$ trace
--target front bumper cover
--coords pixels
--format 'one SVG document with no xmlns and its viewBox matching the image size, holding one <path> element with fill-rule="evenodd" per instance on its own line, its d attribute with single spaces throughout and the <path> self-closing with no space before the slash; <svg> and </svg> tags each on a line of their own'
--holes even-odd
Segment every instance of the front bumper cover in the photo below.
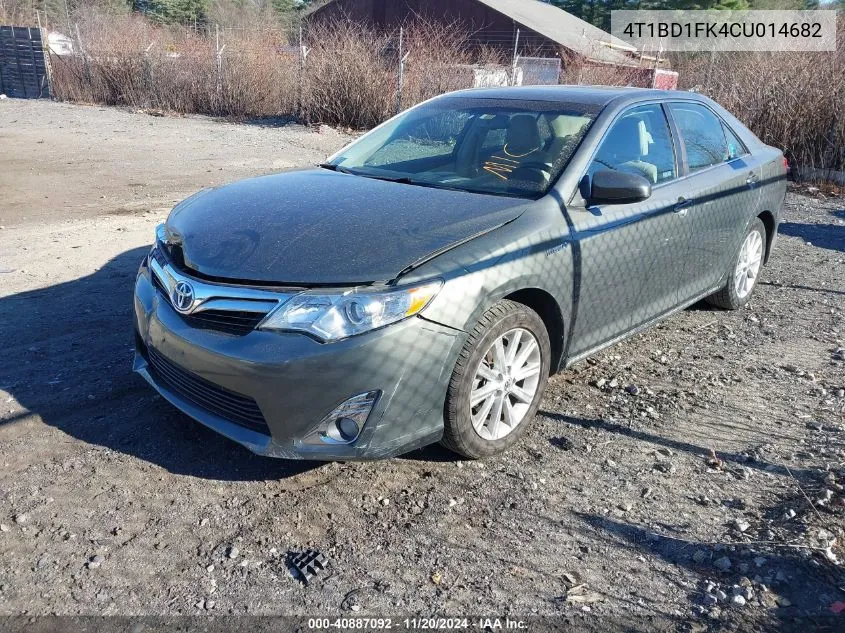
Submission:
<svg viewBox="0 0 845 633">
<path fill-rule="evenodd" d="M 459 331 L 415 317 L 382 329 L 329 344 L 320 343 L 304 335 L 255 330 L 242 337 L 189 326 L 153 285 L 145 263 L 136 277 L 134 307 L 137 339 L 134 368 L 159 394 L 189 416 L 256 453 L 278 458 L 339 460 L 376 459 L 399 454 L 439 440 L 443 431 L 443 412 L 446 390 L 464 335 Z M 267 433 L 247 428 L 198 405 L 158 376 L 148 357 L 150 348 L 178 367 L 204 381 L 254 400 L 266 421 Z M 349 397 L 376 389 L 382 392 L 359 437 L 351 444 L 330 444 L 318 440 L 319 422 Z"/>
</svg>

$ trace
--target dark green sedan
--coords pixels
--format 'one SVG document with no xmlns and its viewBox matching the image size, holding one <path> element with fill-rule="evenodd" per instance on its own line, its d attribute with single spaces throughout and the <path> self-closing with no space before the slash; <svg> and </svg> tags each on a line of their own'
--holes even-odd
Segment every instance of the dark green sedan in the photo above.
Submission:
<svg viewBox="0 0 845 633">
<path fill-rule="evenodd" d="M 416 106 L 369 132 L 318 167 L 270 175 L 199 192 L 175 207 L 138 272 L 135 288 L 136 371 L 177 408 L 256 453 L 275 457 L 338 460 L 383 458 L 439 441 L 464 456 L 478 458 L 498 453 L 518 441 L 534 417 L 550 375 L 701 299 L 732 310 L 748 302 L 772 249 L 786 188 L 787 166 L 780 150 L 765 145 L 725 109 L 697 94 L 638 89 L 554 86 L 472 90 L 445 95 Z"/>
</svg>

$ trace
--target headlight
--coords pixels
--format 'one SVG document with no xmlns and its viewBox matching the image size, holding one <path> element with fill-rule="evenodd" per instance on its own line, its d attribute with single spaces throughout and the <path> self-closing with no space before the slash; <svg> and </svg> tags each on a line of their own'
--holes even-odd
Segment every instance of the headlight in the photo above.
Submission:
<svg viewBox="0 0 845 633">
<path fill-rule="evenodd" d="M 295 296 L 271 312 L 257 328 L 264 330 L 297 331 L 308 333 L 325 342 L 335 341 L 391 324 L 416 314 L 426 307 L 442 286 L 442 281 L 435 281 L 422 286 L 373 292 L 352 290 L 333 292 L 309 291 Z"/>
</svg>

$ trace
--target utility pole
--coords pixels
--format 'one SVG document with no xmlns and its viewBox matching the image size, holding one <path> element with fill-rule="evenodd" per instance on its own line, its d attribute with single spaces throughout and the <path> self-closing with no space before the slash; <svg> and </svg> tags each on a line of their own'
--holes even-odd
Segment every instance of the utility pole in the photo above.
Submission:
<svg viewBox="0 0 845 633">
<path fill-rule="evenodd" d="M 397 102 L 396 107 L 396 114 L 400 113 L 402 109 L 402 102 L 404 78 L 404 66 L 409 54 L 404 51 L 404 31 L 402 27 L 400 27 L 399 36 L 399 46 L 398 57 L 399 61 L 398 76 Z"/>
<path fill-rule="evenodd" d="M 516 75 L 518 59 L 518 50 L 520 34 L 520 29 L 517 28 L 515 36 L 513 56 L 512 65 L 512 70 L 511 85 L 516 85 Z"/>
<path fill-rule="evenodd" d="M 300 117 L 302 116 L 303 86 L 306 61 L 309 50 L 305 46 L 303 42 L 303 28 L 300 20 L 299 33 L 299 61 L 298 84 L 297 112 Z"/>
</svg>

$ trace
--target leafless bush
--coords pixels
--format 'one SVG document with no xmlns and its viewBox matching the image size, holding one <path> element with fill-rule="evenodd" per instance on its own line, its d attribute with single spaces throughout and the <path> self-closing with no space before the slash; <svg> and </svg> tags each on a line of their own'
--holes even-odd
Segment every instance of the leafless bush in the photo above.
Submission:
<svg viewBox="0 0 845 633">
<path fill-rule="evenodd" d="M 333 26 L 318 25 L 309 30 L 307 42 L 310 48 L 302 82 L 302 113 L 307 121 L 364 129 L 376 125 L 394 113 L 397 81 L 394 65 L 390 62 L 393 43 L 392 38 L 351 22 L 343 22 Z"/>
<path fill-rule="evenodd" d="M 580 59 L 572 59 L 563 61 L 562 82 L 568 84 L 622 86 L 651 87 L 652 81 L 652 72 L 650 68 L 644 67 L 629 67 L 587 62 Z"/>
<path fill-rule="evenodd" d="M 402 106 L 420 102 L 446 92 L 473 86 L 472 64 L 482 62 L 489 63 L 497 58 L 491 52 L 473 47 L 469 38 L 469 30 L 457 23 L 445 27 L 440 25 L 420 19 L 407 24 L 403 31 L 403 51 L 408 54 L 402 96 Z"/>
<path fill-rule="evenodd" d="M 150 108 L 172 111 L 242 116 L 288 115 L 293 113 L 296 99 L 296 57 L 289 51 L 286 33 L 263 29 L 244 28 L 224 31 L 219 43 L 215 34 L 177 28 L 156 27 L 135 15 L 122 18 L 112 17 L 106 21 L 96 17 L 80 25 L 77 56 L 52 58 L 54 92 L 59 99 Z M 218 62 L 217 43 L 223 48 Z"/>
</svg>

